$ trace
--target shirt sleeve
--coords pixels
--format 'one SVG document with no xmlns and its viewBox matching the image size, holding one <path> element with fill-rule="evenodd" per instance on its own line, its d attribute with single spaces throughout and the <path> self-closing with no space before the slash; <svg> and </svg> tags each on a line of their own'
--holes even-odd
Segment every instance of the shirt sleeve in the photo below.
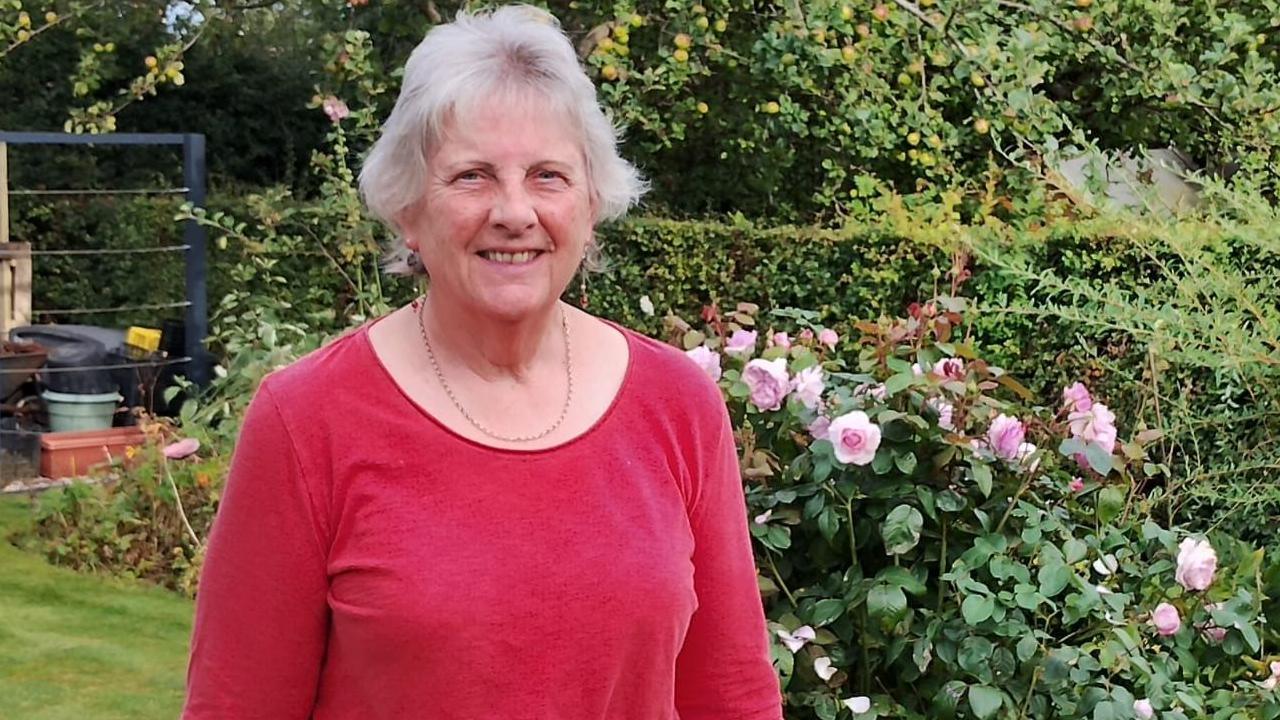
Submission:
<svg viewBox="0 0 1280 720">
<path fill-rule="evenodd" d="M 693 465 L 700 475 L 693 480 L 697 490 L 690 509 L 690 522 L 694 540 L 694 588 L 699 601 L 676 664 L 676 706 L 681 720 L 780 720 L 782 716 L 779 682 L 770 660 L 766 627 L 747 524 L 747 513 L 737 455 L 728 414 L 716 394 L 719 426 L 699 452 L 704 461 Z"/>
<path fill-rule="evenodd" d="M 291 437 L 268 387 L 270 377 L 261 386 L 246 412 L 219 509 L 211 530 L 197 596 L 183 720 L 269 718 L 277 720 L 311 717 L 327 642 L 328 623 L 327 578 L 319 514 L 306 485 Z"/>
</svg>

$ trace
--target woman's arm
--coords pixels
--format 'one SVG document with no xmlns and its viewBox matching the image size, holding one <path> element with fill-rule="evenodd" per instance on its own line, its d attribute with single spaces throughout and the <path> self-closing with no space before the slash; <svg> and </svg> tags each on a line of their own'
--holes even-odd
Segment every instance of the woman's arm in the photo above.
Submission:
<svg viewBox="0 0 1280 720">
<path fill-rule="evenodd" d="M 676 706 L 681 720 L 778 720 L 782 717 L 779 683 L 769 658 L 768 639 L 749 536 L 743 488 L 729 419 L 717 392 L 719 427 L 697 451 L 702 461 L 690 466 L 700 470 L 694 481 L 697 492 L 690 509 L 690 521 L 694 539 L 694 583 L 698 603 L 676 666 Z"/>
<path fill-rule="evenodd" d="M 311 717 L 326 646 L 328 625 L 326 557 L 321 506 L 314 501 L 300 467 L 298 455 L 271 392 L 267 378 L 251 402 L 241 430 L 224 493 L 210 535 L 198 591 L 183 720 L 269 718 L 277 720 Z"/>
</svg>

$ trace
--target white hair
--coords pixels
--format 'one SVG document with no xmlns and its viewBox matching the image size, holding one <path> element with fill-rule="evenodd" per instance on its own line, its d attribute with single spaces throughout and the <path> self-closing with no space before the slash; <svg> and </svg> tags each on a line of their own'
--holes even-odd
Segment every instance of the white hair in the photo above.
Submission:
<svg viewBox="0 0 1280 720">
<path fill-rule="evenodd" d="M 405 67 L 401 91 L 393 110 L 365 160 L 359 177 L 362 194 L 370 210 L 400 236 L 400 215 L 421 199 L 425 184 L 427 149 L 441 138 L 446 120 L 455 112 L 463 112 L 490 98 L 513 95 L 547 101 L 552 108 L 565 111 L 580 130 L 590 187 L 600 221 L 617 219 L 636 203 L 648 187 L 635 168 L 618 154 L 619 132 L 598 102 L 594 86 L 583 70 L 571 44 L 552 15 L 529 5 L 510 5 L 488 12 L 472 14 L 460 11 L 454 22 L 433 27 L 412 53 Z M 393 275 L 414 273 L 403 238 L 399 236 L 385 258 L 384 269 Z"/>
</svg>

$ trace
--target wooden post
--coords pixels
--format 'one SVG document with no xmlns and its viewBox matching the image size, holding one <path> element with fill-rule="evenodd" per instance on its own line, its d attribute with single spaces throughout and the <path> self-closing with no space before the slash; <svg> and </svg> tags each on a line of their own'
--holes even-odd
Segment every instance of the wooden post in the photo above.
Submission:
<svg viewBox="0 0 1280 720">
<path fill-rule="evenodd" d="M 10 222 L 9 205 L 9 193 L 7 159 L 7 143 L 0 142 L 0 243 L 9 243 L 9 226 Z"/>
<path fill-rule="evenodd" d="M 31 295 L 32 267 L 29 243 L 9 242 L 0 244 L 0 339 L 7 338 L 9 330 L 30 324 L 31 314 Z"/>
<path fill-rule="evenodd" d="M 30 323 L 32 270 L 30 248 L 29 243 L 10 243 L 10 220 L 7 144 L 0 141 L 0 339 L 7 339 L 9 330 Z"/>
</svg>

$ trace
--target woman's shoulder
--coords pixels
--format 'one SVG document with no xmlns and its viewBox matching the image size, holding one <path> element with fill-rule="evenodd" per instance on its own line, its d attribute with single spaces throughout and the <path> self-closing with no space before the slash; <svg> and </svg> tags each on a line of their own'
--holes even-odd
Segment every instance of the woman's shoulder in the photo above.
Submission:
<svg viewBox="0 0 1280 720">
<path fill-rule="evenodd" d="M 631 364 L 630 393 L 641 397 L 647 405 L 659 405 L 667 411 L 690 416 L 690 420 L 712 421 L 718 423 L 724 411 L 723 397 L 717 384 L 692 360 L 682 351 L 669 344 L 626 328 L 620 328 L 627 337 L 632 355 Z"/>
<path fill-rule="evenodd" d="M 367 335 L 369 322 L 350 330 L 291 362 L 273 370 L 261 382 L 280 406 L 312 408 L 317 401 L 330 406 L 338 396 L 357 392 L 366 383 L 370 373 L 377 370 L 377 361 L 370 348 Z"/>
</svg>

